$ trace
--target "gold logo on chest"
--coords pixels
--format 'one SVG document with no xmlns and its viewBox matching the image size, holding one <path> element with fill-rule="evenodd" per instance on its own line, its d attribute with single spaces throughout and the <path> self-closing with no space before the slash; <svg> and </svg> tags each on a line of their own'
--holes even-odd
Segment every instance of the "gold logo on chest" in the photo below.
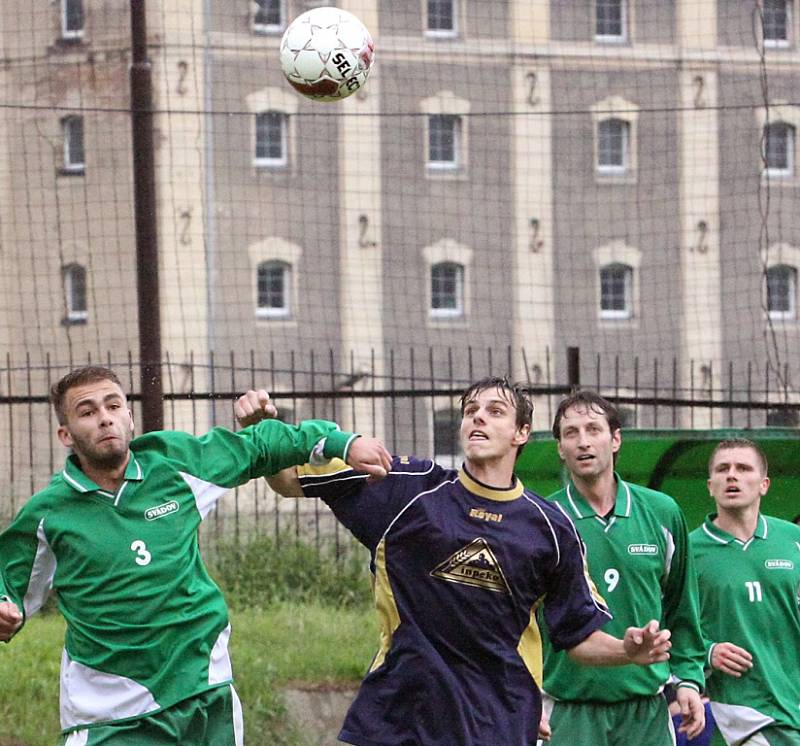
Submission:
<svg viewBox="0 0 800 746">
<path fill-rule="evenodd" d="M 434 577 L 450 582 L 481 588 L 495 592 L 509 594 L 510 590 L 499 564 L 494 554 L 485 539 L 477 538 L 453 554 L 446 560 L 438 565 L 430 574 Z"/>
<path fill-rule="evenodd" d="M 502 514 L 493 513 L 480 508 L 471 508 L 469 512 L 469 517 L 497 523 L 501 522 L 503 518 Z"/>
</svg>

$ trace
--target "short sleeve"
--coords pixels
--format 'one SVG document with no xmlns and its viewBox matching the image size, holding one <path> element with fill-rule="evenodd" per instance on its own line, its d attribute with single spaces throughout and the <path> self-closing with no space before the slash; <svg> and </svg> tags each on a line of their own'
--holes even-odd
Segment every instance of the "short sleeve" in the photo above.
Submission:
<svg viewBox="0 0 800 746">
<path fill-rule="evenodd" d="M 563 521 L 555 526 L 555 538 L 557 542 L 557 561 L 550 575 L 543 611 L 551 642 L 556 650 L 568 649 L 577 645 L 612 618 L 608 609 L 588 573 L 583 545 L 571 523 L 566 526 Z"/>
</svg>

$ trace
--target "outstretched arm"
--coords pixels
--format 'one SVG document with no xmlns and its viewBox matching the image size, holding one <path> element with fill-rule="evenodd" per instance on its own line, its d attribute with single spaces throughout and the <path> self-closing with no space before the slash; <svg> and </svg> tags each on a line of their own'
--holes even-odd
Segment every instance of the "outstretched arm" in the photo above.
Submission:
<svg viewBox="0 0 800 746">
<path fill-rule="evenodd" d="M 371 479 L 380 479 L 386 476 L 391 467 L 391 455 L 380 440 L 374 438 L 358 437 L 351 444 L 347 453 L 347 463 L 355 470 L 368 474 Z M 267 390 L 249 390 L 237 399 L 234 405 L 234 413 L 239 424 L 244 427 L 254 424 L 262 420 L 277 417 L 277 409 L 271 402 Z M 267 480 L 273 490 L 285 496 L 302 496 L 302 492 L 294 469 L 288 469 Z"/>
<path fill-rule="evenodd" d="M 263 389 L 258 390 L 250 390 L 237 399 L 234 405 L 234 414 L 240 426 L 245 427 L 256 423 L 264 419 L 276 418 L 278 414 L 277 409 L 271 402 L 268 392 Z"/>
<path fill-rule="evenodd" d="M 629 627 L 621 640 L 599 630 L 593 632 L 581 642 L 568 650 L 570 657 L 583 665 L 610 666 L 633 664 L 645 666 L 664 661 L 669 659 L 670 639 L 671 634 L 669 630 L 660 630 L 657 620 L 653 620 L 643 627 Z"/>
</svg>

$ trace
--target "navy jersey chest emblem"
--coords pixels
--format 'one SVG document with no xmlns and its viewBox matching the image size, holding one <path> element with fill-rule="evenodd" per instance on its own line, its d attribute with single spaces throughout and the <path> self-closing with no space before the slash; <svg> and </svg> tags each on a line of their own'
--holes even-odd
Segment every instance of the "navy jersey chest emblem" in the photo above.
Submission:
<svg viewBox="0 0 800 746">
<path fill-rule="evenodd" d="M 494 554 L 485 539 L 477 538 L 451 555 L 448 559 L 441 563 L 430 573 L 433 577 L 450 582 L 471 586 L 506 594 L 510 594 L 509 588 L 500 566 Z"/>
</svg>

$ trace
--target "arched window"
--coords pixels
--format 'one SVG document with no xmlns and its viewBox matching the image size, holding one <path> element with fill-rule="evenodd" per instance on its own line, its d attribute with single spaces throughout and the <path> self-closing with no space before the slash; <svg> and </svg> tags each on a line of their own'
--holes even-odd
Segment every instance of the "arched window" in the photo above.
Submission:
<svg viewBox="0 0 800 746">
<path fill-rule="evenodd" d="M 606 319 L 626 319 L 631 318 L 633 309 L 633 270 L 630 266 L 619 263 L 611 263 L 600 268 L 600 317 Z"/>
<path fill-rule="evenodd" d="M 88 317 L 87 300 L 87 276 L 85 267 L 75 262 L 64 267 L 63 272 L 66 309 L 66 323 L 85 323 Z"/>
<path fill-rule="evenodd" d="M 257 307 L 256 312 L 257 316 L 265 318 L 286 317 L 290 315 L 291 265 L 278 261 L 267 261 L 259 264 L 257 268 Z"/>
<path fill-rule="evenodd" d="M 435 317 L 460 316 L 464 315 L 464 266 L 458 263 L 445 261 L 431 265 L 431 301 L 430 314 Z"/>
<path fill-rule="evenodd" d="M 772 176 L 791 176 L 794 170 L 795 130 L 793 126 L 784 122 L 776 122 L 765 126 L 763 144 L 767 173 Z"/>
<path fill-rule="evenodd" d="M 256 9 L 253 18 L 253 30 L 258 33 L 274 33 L 282 30 L 284 22 L 284 4 L 283 0 L 255 0 Z"/>
<path fill-rule="evenodd" d="M 791 38 L 791 0 L 762 0 L 763 38 L 765 46 L 778 47 L 790 46 Z"/>
<path fill-rule="evenodd" d="M 617 118 L 602 119 L 598 124 L 597 141 L 597 170 L 602 173 L 622 173 L 628 171 L 630 160 L 629 156 L 630 138 L 630 126 L 628 122 Z"/>
<path fill-rule="evenodd" d="M 277 111 L 267 111 L 256 114 L 255 139 L 255 161 L 256 166 L 281 167 L 287 165 L 287 117 L 285 113 Z"/>
<path fill-rule="evenodd" d="M 456 0 L 427 0 L 426 29 L 426 35 L 436 37 L 436 36 L 449 37 L 455 36 L 457 32 L 456 11 Z"/>
<path fill-rule="evenodd" d="M 445 114 L 435 114 L 428 117 L 428 167 L 434 169 L 453 169 L 460 167 L 461 133 L 461 117 L 457 115 Z"/>
<path fill-rule="evenodd" d="M 776 265 L 769 268 L 766 273 L 767 307 L 770 318 L 779 319 L 795 319 L 797 303 L 797 270 L 793 267 L 786 265 Z"/>
<path fill-rule="evenodd" d="M 84 120 L 82 116 L 69 116 L 62 119 L 63 145 L 63 154 L 64 158 L 63 171 L 74 173 L 83 173 L 85 169 L 84 126 Z"/>
<path fill-rule="evenodd" d="M 625 40 L 626 36 L 625 0 L 595 0 L 595 37 L 596 41 L 613 42 L 620 42 Z"/>
<path fill-rule="evenodd" d="M 84 13 L 83 0 L 61 0 L 61 28 L 62 38 L 67 39 L 77 39 L 82 37 L 84 29 Z"/>
</svg>

